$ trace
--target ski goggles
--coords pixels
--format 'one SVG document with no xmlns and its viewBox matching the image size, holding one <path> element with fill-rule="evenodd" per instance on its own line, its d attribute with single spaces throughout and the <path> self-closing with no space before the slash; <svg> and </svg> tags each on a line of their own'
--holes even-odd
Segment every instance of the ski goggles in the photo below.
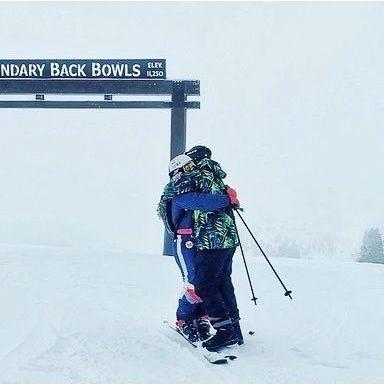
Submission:
<svg viewBox="0 0 384 384">
<path fill-rule="evenodd" d="M 183 171 L 186 173 L 192 172 L 196 167 L 195 163 L 192 161 L 190 161 L 183 166 Z"/>
<path fill-rule="evenodd" d="M 172 181 L 177 181 L 181 178 L 184 173 L 189 173 L 195 170 L 196 166 L 194 162 L 192 161 L 190 161 L 180 168 L 174 171 L 170 174 Z"/>
</svg>

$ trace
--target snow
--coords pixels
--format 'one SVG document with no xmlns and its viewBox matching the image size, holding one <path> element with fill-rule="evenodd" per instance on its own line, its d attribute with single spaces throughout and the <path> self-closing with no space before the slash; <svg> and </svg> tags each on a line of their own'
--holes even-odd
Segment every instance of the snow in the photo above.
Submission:
<svg viewBox="0 0 384 384">
<path fill-rule="evenodd" d="M 65 248 L 34 246 L 0 245 L 0 299 L 1 305 L 0 328 L 0 384 L 88 384 L 207 383 L 302 384 L 356 383 L 378 384 L 383 382 L 384 372 L 383 355 L 384 345 L 382 296 L 384 292 L 384 265 L 272 258 L 272 262 L 289 289 L 293 290 L 293 301 L 283 295 L 283 291 L 263 258 L 257 254 L 247 257 L 258 301 L 257 307 L 252 302 L 240 255 L 236 255 L 234 267 L 234 279 L 243 321 L 245 344 L 234 349 L 239 358 L 226 366 L 213 366 L 200 359 L 190 347 L 184 344 L 161 323 L 165 319 L 173 320 L 180 284 L 179 274 L 173 258 L 157 255 L 132 254 L 120 249 Z M 249 329 L 256 332 L 253 336 L 248 334 Z"/>
</svg>

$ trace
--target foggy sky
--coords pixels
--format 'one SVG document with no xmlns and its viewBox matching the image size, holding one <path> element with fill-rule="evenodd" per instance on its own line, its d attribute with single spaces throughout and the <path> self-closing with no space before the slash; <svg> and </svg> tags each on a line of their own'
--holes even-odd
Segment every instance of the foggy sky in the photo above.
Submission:
<svg viewBox="0 0 384 384">
<path fill-rule="evenodd" d="M 30 3 L 0 3 L 0 42 L 2 58 L 166 58 L 168 79 L 197 79 L 201 81 L 201 110 L 188 110 L 187 147 L 201 143 L 210 146 L 216 159 L 229 174 L 227 183 L 236 188 L 245 211 L 244 216 L 268 250 L 273 253 L 280 242 L 295 243 L 310 250 L 303 256 L 351 259 L 358 250 L 365 229 L 371 226 L 383 227 L 384 203 L 383 163 L 382 159 L 384 102 L 383 79 L 384 57 L 382 48 L 384 5 L 380 3 L 230 3 L 171 3 L 110 3 L 34 2 Z M 156 218 L 155 207 L 167 178 L 169 154 L 170 110 L 7 110 L 0 110 L 0 243 L 116 247 L 144 253 L 160 253 L 162 249 L 162 223 Z"/>
</svg>

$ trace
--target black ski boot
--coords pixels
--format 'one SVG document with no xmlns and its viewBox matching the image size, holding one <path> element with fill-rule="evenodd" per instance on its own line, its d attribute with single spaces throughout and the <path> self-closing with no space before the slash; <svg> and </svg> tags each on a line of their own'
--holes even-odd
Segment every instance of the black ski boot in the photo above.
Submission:
<svg viewBox="0 0 384 384">
<path fill-rule="evenodd" d="M 237 344 L 238 340 L 236 334 L 235 334 L 233 325 L 231 324 L 224 325 L 216 328 L 217 332 L 213 337 L 206 341 L 202 343 L 202 346 L 206 348 L 209 351 L 214 352 L 218 351 L 226 346 Z"/>
<path fill-rule="evenodd" d="M 204 341 L 208 339 L 212 336 L 210 332 L 211 325 L 210 324 L 208 318 L 204 317 L 201 317 L 197 319 L 196 320 L 197 331 L 199 336 L 200 341 Z"/>
<path fill-rule="evenodd" d="M 179 329 L 190 341 L 194 343 L 198 341 L 199 341 L 199 337 L 196 326 L 195 326 L 193 321 L 190 321 L 178 320 L 176 324 Z"/>
<path fill-rule="evenodd" d="M 234 328 L 234 334 L 236 335 L 237 339 L 237 344 L 240 345 L 244 344 L 244 341 L 241 329 L 239 322 L 239 320 L 232 320 L 233 322 L 232 324 Z"/>
</svg>

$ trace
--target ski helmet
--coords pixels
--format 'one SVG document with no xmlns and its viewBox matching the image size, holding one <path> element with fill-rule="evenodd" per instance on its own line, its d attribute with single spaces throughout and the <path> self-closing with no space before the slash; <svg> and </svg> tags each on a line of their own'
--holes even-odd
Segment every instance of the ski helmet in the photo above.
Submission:
<svg viewBox="0 0 384 384">
<path fill-rule="evenodd" d="M 173 177 L 180 169 L 181 168 L 189 162 L 193 161 L 192 158 L 185 154 L 180 154 L 172 159 L 169 164 L 168 169 L 170 178 L 171 177 Z"/>
<path fill-rule="evenodd" d="M 199 145 L 191 148 L 189 151 L 185 152 L 185 154 L 189 156 L 195 163 L 197 163 L 203 159 L 206 158 L 211 158 L 211 154 L 212 154 L 210 149 L 204 146 L 200 145 Z"/>
</svg>

